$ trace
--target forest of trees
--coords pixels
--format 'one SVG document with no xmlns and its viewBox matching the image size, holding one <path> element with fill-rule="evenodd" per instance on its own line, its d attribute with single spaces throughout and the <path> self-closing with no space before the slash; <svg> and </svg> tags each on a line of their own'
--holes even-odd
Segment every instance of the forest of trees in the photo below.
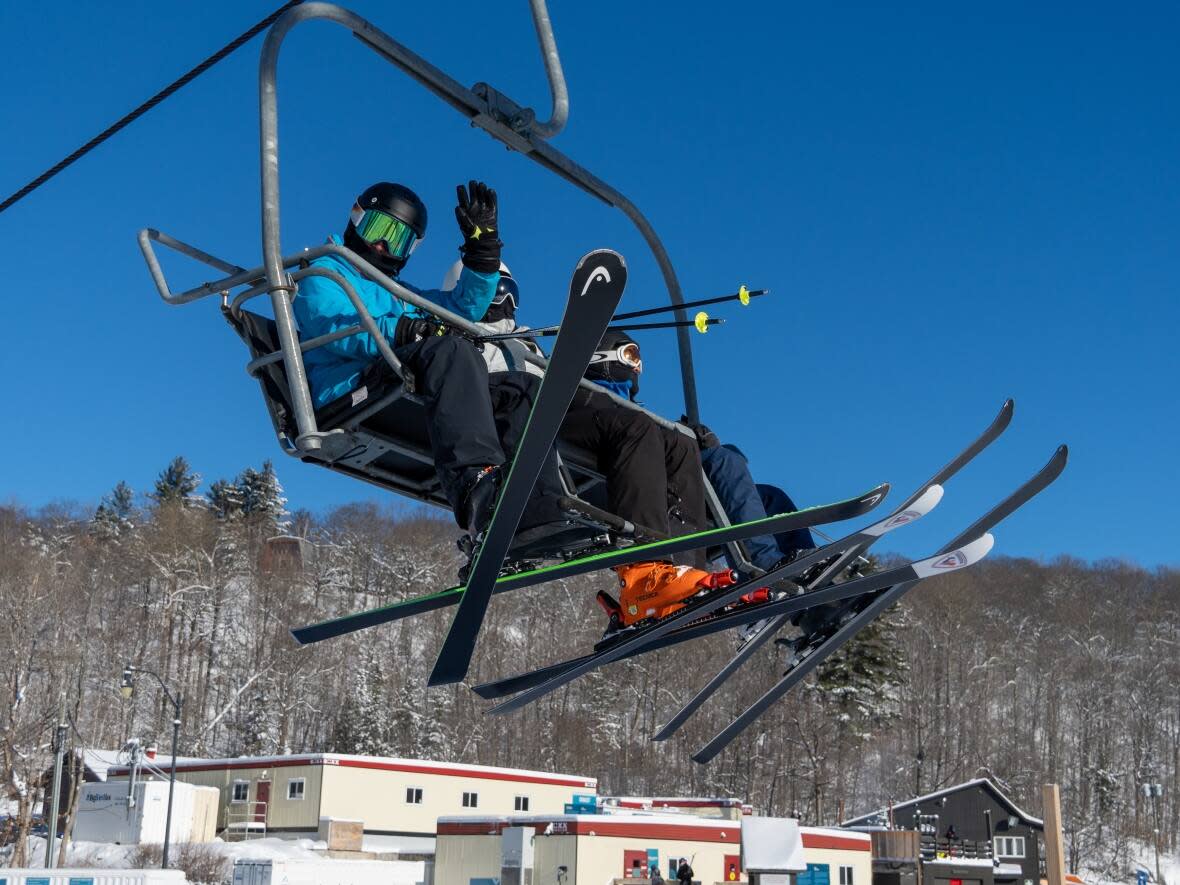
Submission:
<svg viewBox="0 0 1180 885">
<path fill-rule="evenodd" d="M 1061 783 L 1069 866 L 1126 878 L 1130 840 L 1150 840 L 1151 811 L 1138 786 L 1147 780 L 1164 784 L 1160 823 L 1165 850 L 1180 845 L 1180 572 L 1064 559 L 1043 562 L 999 557 L 923 585 L 857 643 L 778 705 L 709 766 L 696 766 L 689 755 L 776 678 L 784 663 L 772 643 L 669 743 L 652 744 L 649 736 L 733 649 L 733 637 L 719 636 L 607 667 L 510 716 L 485 717 L 486 704 L 462 685 L 426 691 L 425 677 L 449 623 L 449 610 L 302 649 L 289 638 L 288 627 L 453 584 L 458 560 L 450 518 L 353 504 L 321 516 L 289 510 L 271 464 L 207 485 L 178 457 L 144 493 L 120 483 L 93 513 L 0 507 L 0 799 L 20 828 L 28 827 L 45 790 L 52 732 L 64 712 L 71 747 L 119 748 L 130 736 L 167 744 L 171 714 L 154 683 L 144 678 L 128 702 L 117 691 L 125 662 L 154 670 L 184 695 L 180 755 L 222 756 L 327 751 L 403 756 L 573 772 L 597 777 L 604 793 L 735 796 L 765 813 L 793 815 L 819 825 L 980 775 L 990 776 L 1022 806 L 1037 814 L 1041 783 Z M 574 579 L 495 597 L 469 679 L 474 683 L 568 657 L 596 640 L 604 623 L 592 594 L 610 575 Z M 275 536 L 305 538 L 298 560 Z"/>
</svg>

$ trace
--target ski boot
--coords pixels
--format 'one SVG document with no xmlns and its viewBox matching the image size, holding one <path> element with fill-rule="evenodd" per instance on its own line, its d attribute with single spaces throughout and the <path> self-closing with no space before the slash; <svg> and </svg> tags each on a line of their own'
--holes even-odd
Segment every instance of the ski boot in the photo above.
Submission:
<svg viewBox="0 0 1180 885">
<path fill-rule="evenodd" d="M 736 575 L 730 570 L 712 573 L 686 566 L 676 566 L 663 562 L 646 562 L 620 566 L 615 569 L 620 581 L 620 598 L 613 609 L 604 608 L 612 619 L 604 639 L 622 630 L 658 620 L 684 608 L 690 602 L 736 582 Z"/>
<path fill-rule="evenodd" d="M 464 491 L 461 503 L 456 514 L 461 525 L 467 532 L 476 549 L 494 514 L 499 488 L 503 478 L 502 468 L 498 465 L 490 465 L 483 468 L 472 468 L 464 478 Z"/>
</svg>

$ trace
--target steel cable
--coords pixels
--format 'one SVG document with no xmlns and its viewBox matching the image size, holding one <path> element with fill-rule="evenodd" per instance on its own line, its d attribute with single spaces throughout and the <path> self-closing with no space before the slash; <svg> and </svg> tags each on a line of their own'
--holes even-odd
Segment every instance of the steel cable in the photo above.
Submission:
<svg viewBox="0 0 1180 885">
<path fill-rule="evenodd" d="M 150 110 L 274 23 L 288 9 L 301 4 L 305 0 L 290 0 L 265 18 L 175 81 L 170 84 L 59 162 L 0 203 L 1 213 L 55 176 L 60 172 Z"/>
</svg>

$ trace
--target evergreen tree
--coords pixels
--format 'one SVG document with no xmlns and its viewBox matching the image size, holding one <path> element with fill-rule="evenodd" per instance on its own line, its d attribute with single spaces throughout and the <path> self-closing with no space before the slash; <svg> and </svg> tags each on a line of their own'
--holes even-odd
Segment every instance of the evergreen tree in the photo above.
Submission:
<svg viewBox="0 0 1180 885">
<path fill-rule="evenodd" d="M 868 729 L 897 717 L 899 690 L 906 682 L 909 666 L 898 636 L 905 623 L 900 609 L 895 605 L 872 621 L 851 640 L 827 659 L 819 669 L 814 689 L 825 704 L 832 708 L 855 737 L 868 737 Z"/>
<path fill-rule="evenodd" d="M 133 518 L 135 512 L 133 491 L 124 481 L 120 481 L 109 494 L 102 499 L 91 521 L 90 531 L 94 536 L 106 539 L 115 539 L 128 532 L 134 527 Z"/>
<path fill-rule="evenodd" d="M 333 752 L 381 756 L 391 755 L 394 750 L 389 719 L 390 702 L 383 677 L 383 668 L 377 657 L 376 651 L 367 644 L 362 647 L 362 661 L 335 723 L 332 738 Z"/>
<path fill-rule="evenodd" d="M 220 519 L 226 520 L 241 516 L 244 512 L 245 503 L 241 488 L 237 482 L 231 482 L 220 478 L 211 484 L 206 496 L 212 511 Z"/>
<path fill-rule="evenodd" d="M 192 471 L 186 459 L 178 454 L 158 476 L 154 485 L 154 490 L 150 497 L 161 505 L 171 502 L 187 502 L 200 485 L 200 476 Z"/>
<path fill-rule="evenodd" d="M 243 512 L 248 515 L 261 517 L 271 522 L 278 528 L 286 525 L 282 518 L 288 514 L 285 508 L 286 500 L 271 461 L 266 460 L 260 472 L 251 468 L 246 468 L 239 476 L 236 483 L 241 495 Z"/>
</svg>

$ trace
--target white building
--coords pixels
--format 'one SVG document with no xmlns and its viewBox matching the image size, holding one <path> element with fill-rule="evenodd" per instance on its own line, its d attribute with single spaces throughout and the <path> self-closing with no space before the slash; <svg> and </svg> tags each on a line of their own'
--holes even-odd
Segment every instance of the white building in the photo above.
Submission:
<svg viewBox="0 0 1180 885">
<path fill-rule="evenodd" d="M 597 779 L 576 775 L 419 760 L 328 754 L 303 754 L 290 756 L 179 760 L 177 767 L 178 781 L 219 788 L 218 828 L 297 837 L 315 837 L 322 817 L 362 822 L 367 849 L 432 853 L 438 818 L 466 813 L 505 815 L 520 813 L 560 814 L 576 794 L 595 794 Z M 113 766 L 108 774 L 111 779 L 127 779 L 128 769 Z M 158 759 L 155 764 L 166 770 L 170 760 Z"/>
</svg>

